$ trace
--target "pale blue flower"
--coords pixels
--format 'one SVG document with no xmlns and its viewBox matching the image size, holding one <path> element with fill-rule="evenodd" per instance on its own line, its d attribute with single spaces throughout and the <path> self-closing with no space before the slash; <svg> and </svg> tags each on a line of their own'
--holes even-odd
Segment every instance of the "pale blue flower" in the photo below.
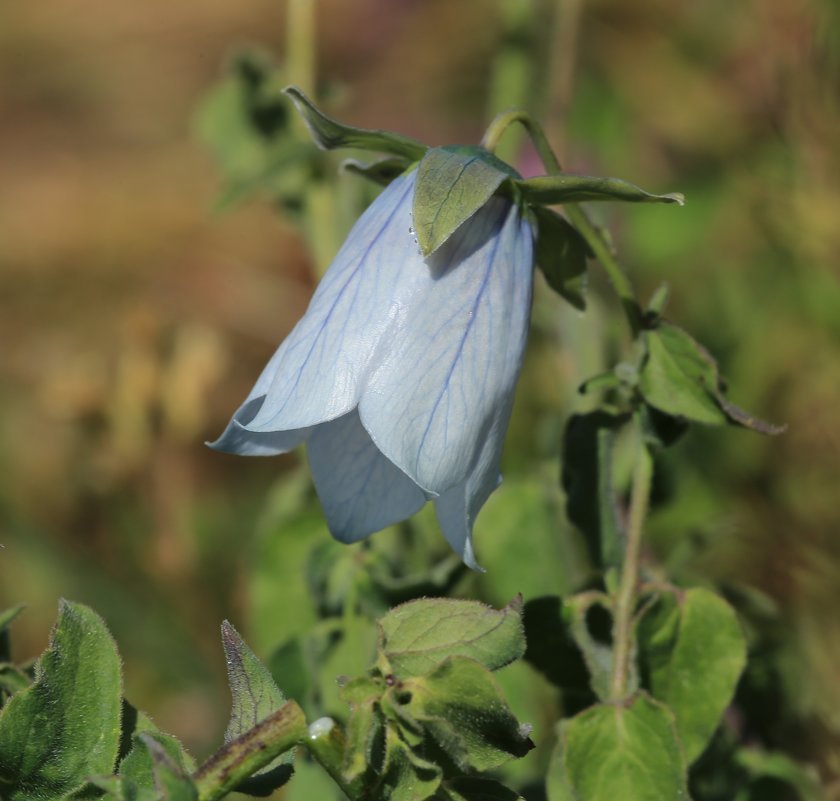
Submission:
<svg viewBox="0 0 840 801">
<path fill-rule="evenodd" d="M 315 484 L 331 533 L 342 542 L 354 542 L 414 514 L 432 499 L 443 535 L 469 566 L 477 567 L 470 538 L 475 517 L 500 480 L 499 461 L 527 336 L 533 279 L 533 231 L 516 203 L 495 196 L 430 256 L 422 257 L 412 230 L 412 202 L 417 170 L 393 181 L 360 218 L 317 289 L 305 315 L 274 354 L 250 394 L 212 448 L 245 455 L 279 455 L 306 441 Z"/>
</svg>

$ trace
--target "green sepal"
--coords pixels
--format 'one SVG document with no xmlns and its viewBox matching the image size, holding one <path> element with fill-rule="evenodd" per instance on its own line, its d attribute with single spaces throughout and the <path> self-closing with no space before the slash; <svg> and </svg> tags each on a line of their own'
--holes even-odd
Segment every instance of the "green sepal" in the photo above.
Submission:
<svg viewBox="0 0 840 801">
<path fill-rule="evenodd" d="M 456 655 L 470 657 L 491 670 L 499 669 L 524 655 L 526 645 L 521 618 L 522 598 L 518 597 L 500 611 L 475 601 L 444 599 L 420 599 L 397 606 L 379 621 L 379 653 L 376 666 L 383 676 L 393 674 L 400 678 L 425 675 L 448 657 Z"/>
<path fill-rule="evenodd" d="M 536 263 L 543 273 L 549 286 L 581 312 L 586 306 L 585 295 L 587 279 L 587 258 L 590 254 L 588 246 L 576 229 L 564 218 L 551 209 L 537 205 L 530 208 L 537 223 Z"/>
<path fill-rule="evenodd" d="M 707 350 L 682 329 L 672 323 L 662 320 L 654 328 L 644 333 L 647 354 L 640 374 L 639 391 L 649 404 L 662 412 L 696 422 L 715 425 L 732 423 L 769 435 L 781 434 L 787 427 L 774 425 L 756 418 L 728 401 L 723 394 L 717 363 Z"/>
<path fill-rule="evenodd" d="M 85 606 L 61 600 L 58 620 L 51 634 L 49 646 L 37 663 L 34 684 L 12 696 L 0 712 L 0 795 L 7 801 L 18 801 L 63 799 L 84 787 L 88 776 L 112 773 L 120 745 L 121 695 L 121 668 L 116 646 L 101 618 Z"/>
<path fill-rule="evenodd" d="M 550 801 L 688 801 L 685 763 L 675 727 L 674 717 L 668 708 L 641 692 L 623 702 L 599 704 L 561 723 L 558 730 L 559 736 L 547 778 L 547 794 Z"/>
<path fill-rule="evenodd" d="M 689 764 L 699 757 L 707 745 L 734 695 L 736 686 L 746 663 L 746 640 L 734 611 L 723 598 L 703 588 L 693 588 L 683 592 L 676 590 L 663 592 L 642 618 L 638 628 L 639 659 L 647 688 L 655 698 L 666 704 L 674 712 L 678 732 Z"/>
<path fill-rule="evenodd" d="M 503 183 L 515 175 L 510 167 L 479 146 L 451 146 L 429 149 L 419 163 L 413 202 L 413 224 L 420 249 L 424 256 L 430 255 L 446 242 L 453 233 L 483 207 Z"/>
<path fill-rule="evenodd" d="M 364 162 L 353 159 L 344 160 L 340 166 L 342 170 L 365 178 L 381 186 L 386 186 L 406 171 L 413 164 L 406 159 L 398 157 L 389 157 L 372 162 Z"/>
<path fill-rule="evenodd" d="M 232 699 L 231 717 L 225 732 L 224 741 L 228 743 L 243 735 L 267 717 L 281 708 L 286 701 L 286 697 L 275 682 L 271 674 L 228 621 L 222 623 L 222 638 Z M 291 750 L 278 756 L 275 760 L 247 779 L 236 789 L 240 792 L 256 795 L 267 795 L 285 784 L 291 777 L 295 751 Z"/>
<path fill-rule="evenodd" d="M 545 205 L 591 201 L 613 201 L 655 203 L 664 203 L 684 205 L 685 199 L 681 193 L 672 193 L 659 195 L 650 193 L 631 183 L 615 178 L 559 174 L 554 175 L 515 180 L 514 183 L 528 203 Z"/>
<path fill-rule="evenodd" d="M 350 148 L 387 153 L 413 161 L 421 160 L 428 147 L 413 139 L 393 132 L 357 128 L 340 123 L 321 112 L 301 90 L 291 85 L 282 91 L 292 100 L 305 122 L 314 141 L 322 149 Z"/>
</svg>

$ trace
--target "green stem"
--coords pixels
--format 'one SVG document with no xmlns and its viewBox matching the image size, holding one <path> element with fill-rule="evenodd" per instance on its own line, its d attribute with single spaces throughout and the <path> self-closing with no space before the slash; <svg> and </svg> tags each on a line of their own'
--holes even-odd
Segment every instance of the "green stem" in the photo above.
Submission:
<svg viewBox="0 0 840 801">
<path fill-rule="evenodd" d="M 643 315 L 629 279 L 620 267 L 610 246 L 600 230 L 589 218 L 584 209 L 577 204 L 565 204 L 564 208 L 570 221 L 586 241 L 595 256 L 603 266 L 614 289 L 619 297 L 633 337 L 638 336 L 642 329 Z M 527 131 L 548 174 L 555 175 L 562 173 L 562 167 L 550 145 L 543 129 L 527 112 L 521 109 L 512 109 L 501 113 L 491 122 L 482 141 L 482 146 L 493 153 L 506 129 L 515 123 L 521 124 Z"/>
<path fill-rule="evenodd" d="M 636 465 L 634 471 L 626 539 L 626 546 L 620 581 L 613 609 L 613 660 L 610 690 L 610 700 L 621 701 L 626 695 L 634 640 L 633 623 L 639 580 L 639 569 L 643 531 L 648 508 L 653 471 L 652 455 L 640 435 Z"/>
<path fill-rule="evenodd" d="M 344 777 L 343 768 L 345 749 L 345 738 L 344 733 L 340 725 L 331 719 L 325 717 L 317 720 L 310 725 L 308 737 L 304 744 L 318 763 L 323 767 L 348 798 L 353 799 L 359 797 L 361 790 L 361 782 L 348 783 Z"/>
<path fill-rule="evenodd" d="M 315 97 L 315 54 L 316 50 L 315 35 L 315 0 L 287 0 L 287 64 L 289 83 L 299 88 L 308 96 Z"/>
<path fill-rule="evenodd" d="M 281 754 L 306 741 L 308 734 L 305 717 L 300 707 L 291 699 L 274 713 L 241 736 L 229 742 L 202 764 L 192 778 L 198 791 L 199 801 L 215 801 L 224 797 L 243 781 L 268 764 Z"/>
</svg>

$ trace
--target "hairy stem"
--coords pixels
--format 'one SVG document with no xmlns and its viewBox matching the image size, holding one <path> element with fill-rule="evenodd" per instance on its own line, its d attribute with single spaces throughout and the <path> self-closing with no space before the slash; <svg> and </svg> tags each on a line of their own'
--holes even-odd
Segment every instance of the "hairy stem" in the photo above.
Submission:
<svg viewBox="0 0 840 801">
<path fill-rule="evenodd" d="M 647 513 L 653 472 L 653 461 L 649 450 L 640 437 L 636 465 L 634 471 L 626 539 L 626 547 L 618 590 L 614 603 L 613 614 L 613 661 L 610 688 L 610 699 L 616 701 L 622 700 L 626 694 L 634 641 L 633 620 L 639 582 L 639 567 L 644 524 Z"/>
</svg>

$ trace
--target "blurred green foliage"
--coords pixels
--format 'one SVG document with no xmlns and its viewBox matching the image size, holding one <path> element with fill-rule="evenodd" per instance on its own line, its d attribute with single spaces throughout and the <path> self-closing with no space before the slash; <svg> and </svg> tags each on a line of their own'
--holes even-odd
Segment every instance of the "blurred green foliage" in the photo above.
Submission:
<svg viewBox="0 0 840 801">
<path fill-rule="evenodd" d="M 218 71 L 236 40 L 260 43 L 269 64 L 283 64 L 283 4 L 183 3 L 154 12 L 97 2 L 95 14 L 80 16 L 71 0 L 55 0 L 47 17 L 32 3 L 5 8 L 0 33 L 0 100 L 5 177 L 0 184 L 0 332 L 0 599 L 0 610 L 24 600 L 31 608 L 14 626 L 18 661 L 42 651 L 59 595 L 90 603 L 107 619 L 126 660 L 126 688 L 158 721 L 200 750 L 224 730 L 224 667 L 216 642 L 218 620 L 231 616 L 269 666 L 287 673 L 294 658 L 320 664 L 321 686 L 299 688 L 312 710 L 333 710 L 339 699 L 333 676 L 362 671 L 372 656 L 367 620 L 416 586 L 430 549 L 440 548 L 437 587 L 503 604 L 520 591 L 527 600 L 580 588 L 588 580 L 587 548 L 566 520 L 556 455 L 569 413 L 589 411 L 577 384 L 615 363 L 623 344 L 595 274 L 585 316 L 541 290 L 535 301 L 533 334 L 506 449 L 505 482 L 477 522 L 477 548 L 486 576 L 448 570 L 445 552 L 429 515 L 348 549 L 330 541 L 308 479 L 293 459 L 229 460 L 201 447 L 217 434 L 270 353 L 304 309 L 323 251 L 334 246 L 371 189 L 355 175 L 332 180 L 334 161 L 307 162 L 308 175 L 324 182 L 308 202 L 336 213 L 329 242 L 293 226 L 296 210 L 272 170 L 286 158 L 270 137 L 283 112 L 265 86 L 255 88 L 263 140 L 239 126 L 231 82 Z M 656 191 L 685 193 L 686 209 L 597 207 L 644 298 L 666 278 L 673 289 L 667 313 L 711 349 L 734 401 L 789 429 L 781 439 L 734 431 L 698 429 L 661 457 L 647 574 L 722 587 L 748 626 L 751 662 L 737 695 L 743 714 L 730 717 L 698 767 L 698 796 L 726 799 L 731 780 L 715 786 L 715 759 L 728 740 L 757 743 L 819 764 L 824 776 L 840 775 L 840 623 L 840 512 L 836 501 L 840 446 L 835 419 L 840 400 L 840 150 L 840 14 L 833 0 L 747 0 L 743 3 L 594 0 L 448 3 L 320 0 L 317 20 L 321 89 L 331 111 L 354 124 L 398 130 L 432 144 L 475 141 L 498 105 L 517 101 L 545 120 L 569 171 L 626 177 Z M 548 764 L 552 723 L 565 699 L 528 664 L 518 663 L 498 675 L 517 717 L 534 722 L 538 752 L 511 769 L 526 789 Z M 791 773 L 783 755 L 743 756 L 731 775 L 777 784 Z M 242 145 L 223 166 L 250 171 L 251 182 L 224 185 L 206 144 L 208 123 L 222 140 Z M 531 149 L 515 139 L 504 144 L 524 175 L 540 172 Z M 221 197 L 235 207 L 225 217 L 211 214 Z M 628 482 L 618 442 L 617 486 Z"/>
</svg>

